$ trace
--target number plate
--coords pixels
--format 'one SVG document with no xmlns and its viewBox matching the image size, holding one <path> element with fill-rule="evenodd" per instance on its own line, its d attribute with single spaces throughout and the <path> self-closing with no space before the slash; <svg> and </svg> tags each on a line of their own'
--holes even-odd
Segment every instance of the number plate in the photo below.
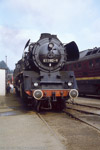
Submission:
<svg viewBox="0 0 100 150">
<path fill-rule="evenodd" d="M 57 63 L 58 61 L 58 59 L 43 59 L 43 62 L 46 63 Z"/>
</svg>

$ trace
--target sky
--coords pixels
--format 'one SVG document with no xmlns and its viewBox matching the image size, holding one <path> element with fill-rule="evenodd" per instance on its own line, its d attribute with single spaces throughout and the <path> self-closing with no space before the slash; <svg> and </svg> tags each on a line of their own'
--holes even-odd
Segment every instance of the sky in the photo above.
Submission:
<svg viewBox="0 0 100 150">
<path fill-rule="evenodd" d="M 100 0 L 0 0 L 0 61 L 4 60 L 5 62 L 7 55 L 7 62 L 8 66 L 10 69 L 14 69 L 16 64 L 18 60 L 22 58 L 23 50 L 25 45 L 29 38 L 30 40 L 31 38 L 31 42 L 36 42 L 39 38 L 41 33 L 47 33 L 56 34 L 62 43 L 68 43 L 72 41 L 76 42 L 78 46 L 80 51 L 93 48 L 96 47 L 100 47 Z"/>
</svg>

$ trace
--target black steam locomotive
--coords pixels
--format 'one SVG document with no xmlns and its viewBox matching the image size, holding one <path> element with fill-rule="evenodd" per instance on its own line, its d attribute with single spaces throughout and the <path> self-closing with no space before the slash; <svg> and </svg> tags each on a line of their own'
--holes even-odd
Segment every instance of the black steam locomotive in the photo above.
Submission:
<svg viewBox="0 0 100 150">
<path fill-rule="evenodd" d="M 39 40 L 35 43 L 30 43 L 30 39 L 26 44 L 24 50 L 23 56 L 21 60 L 19 60 L 14 71 L 14 86 L 17 94 L 21 94 L 20 95 L 25 103 L 27 103 L 31 102 L 31 103 L 37 111 L 41 111 L 39 110 L 43 108 L 46 109 L 52 109 L 53 107 L 56 109 L 62 110 L 65 106 L 65 102 L 69 97 L 73 98 L 77 97 L 78 93 L 77 90 L 77 86 L 73 71 L 64 71 L 64 66 L 67 61 L 73 61 L 78 59 L 79 57 L 79 51 L 77 46 L 75 42 L 72 42 L 68 44 L 62 44 L 60 40 L 58 39 L 56 35 L 53 35 L 46 33 L 42 34 Z M 26 47 L 29 47 L 28 48 L 27 52 L 25 52 Z"/>
</svg>

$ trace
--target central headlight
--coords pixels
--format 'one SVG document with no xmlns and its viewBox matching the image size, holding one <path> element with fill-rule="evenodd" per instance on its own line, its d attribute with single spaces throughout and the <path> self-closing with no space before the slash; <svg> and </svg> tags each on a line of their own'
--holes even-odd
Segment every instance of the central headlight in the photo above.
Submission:
<svg viewBox="0 0 100 150">
<path fill-rule="evenodd" d="M 52 49 L 54 46 L 54 44 L 53 43 L 49 43 L 48 46 L 48 47 Z"/>
<path fill-rule="evenodd" d="M 34 86 L 37 87 L 38 85 L 37 81 L 36 83 L 35 81 Z"/>
</svg>

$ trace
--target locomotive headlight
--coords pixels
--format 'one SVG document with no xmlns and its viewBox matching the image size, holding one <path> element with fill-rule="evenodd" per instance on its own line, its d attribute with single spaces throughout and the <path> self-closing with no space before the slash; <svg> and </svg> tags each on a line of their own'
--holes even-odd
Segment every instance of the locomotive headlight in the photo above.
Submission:
<svg viewBox="0 0 100 150">
<path fill-rule="evenodd" d="M 72 82 L 68 82 L 68 86 L 72 86 Z"/>
<path fill-rule="evenodd" d="M 37 81 L 36 83 L 35 81 L 34 86 L 37 87 L 38 85 Z"/>
<path fill-rule="evenodd" d="M 53 43 L 49 43 L 48 46 L 49 49 L 51 49 L 55 46 L 54 45 Z"/>
</svg>

